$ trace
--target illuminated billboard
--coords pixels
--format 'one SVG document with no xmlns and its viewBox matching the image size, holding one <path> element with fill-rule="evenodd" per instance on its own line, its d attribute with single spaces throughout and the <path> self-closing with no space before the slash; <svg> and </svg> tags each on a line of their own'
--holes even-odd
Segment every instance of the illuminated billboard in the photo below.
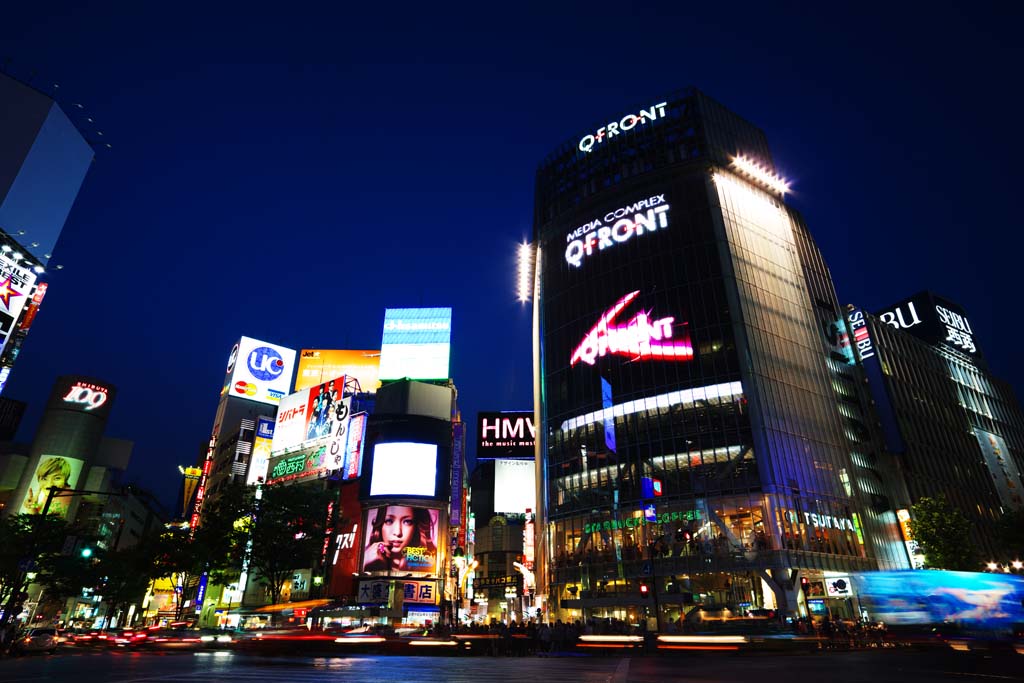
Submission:
<svg viewBox="0 0 1024 683">
<path fill-rule="evenodd" d="M 386 380 L 407 378 L 414 379 L 447 379 L 449 375 L 449 364 L 452 308 L 411 308 L 407 309 L 386 309 L 381 346 L 379 379 Z"/>
<path fill-rule="evenodd" d="M 960 306 L 929 292 L 921 292 L 878 313 L 877 317 L 883 322 L 897 329 L 904 330 L 933 346 L 942 346 L 972 356 L 981 355 L 974 339 L 975 333 L 965 311 Z"/>
<path fill-rule="evenodd" d="M 333 469 L 334 459 L 328 454 L 328 445 L 320 444 L 303 449 L 294 454 L 274 457 L 269 460 L 269 470 L 266 483 L 272 485 L 287 482 L 295 482 L 324 477 Z"/>
<path fill-rule="evenodd" d="M 434 444 L 407 442 L 376 443 L 373 452 L 373 460 L 370 487 L 370 496 L 434 496 L 436 492 L 436 483 L 438 452 L 438 446 Z"/>
<path fill-rule="evenodd" d="M 888 625 L 914 625 L 939 624 L 956 621 L 977 628 L 997 629 L 1010 627 L 1014 624 L 1024 622 L 1024 577 L 1007 574 L 928 570 L 924 571 L 892 571 L 859 573 L 851 577 L 862 607 L 868 611 L 873 619 L 884 621 Z"/>
<path fill-rule="evenodd" d="M 27 268 L 20 266 L 17 261 L 11 258 L 9 252 L 0 252 L 0 353 L 2 353 L 14 331 L 15 326 L 22 311 L 31 299 L 32 290 L 37 275 Z"/>
<path fill-rule="evenodd" d="M 229 354 L 226 376 L 221 393 L 258 402 L 276 405 L 289 393 L 292 376 L 294 372 L 296 352 L 291 349 L 246 337 L 242 337 Z"/>
<path fill-rule="evenodd" d="M 349 417 L 351 398 L 343 398 L 345 378 L 341 377 L 307 389 L 301 390 L 282 399 L 278 409 L 272 450 L 275 454 L 291 450 L 307 442 L 330 437 L 343 437 Z M 339 445 L 344 448 L 344 441 Z"/>
<path fill-rule="evenodd" d="M 533 458 L 536 432 L 533 411 L 515 411 L 511 412 L 478 412 L 477 427 L 478 438 L 476 456 L 478 458 L 516 457 Z"/>
<path fill-rule="evenodd" d="M 379 386 L 380 350 L 338 350 L 302 349 L 299 354 L 298 366 L 294 388 L 296 392 L 309 387 L 314 387 L 329 379 L 344 376 L 356 379 L 362 392 L 374 392 Z"/>
<path fill-rule="evenodd" d="M 52 455 L 42 455 L 32 475 L 26 495 L 19 509 L 20 514 L 41 514 L 45 511 L 49 514 L 54 514 L 65 517 L 72 499 L 70 496 L 50 497 L 51 490 L 65 489 L 74 489 L 78 485 L 83 465 L 83 460 L 68 457 Z"/>
<path fill-rule="evenodd" d="M 272 418 L 264 417 L 258 417 L 257 426 L 246 482 L 247 486 L 263 482 L 266 478 L 268 473 L 271 451 L 275 428 L 275 423 Z"/>
<path fill-rule="evenodd" d="M 438 510 L 410 506 L 390 505 L 367 509 L 365 516 L 364 527 L 366 539 L 363 548 L 362 571 L 410 574 L 414 576 L 432 575 L 436 572 L 438 540 Z"/>
<path fill-rule="evenodd" d="M 514 459 L 497 459 L 495 463 L 494 510 L 495 514 L 508 513 L 524 514 L 527 510 L 536 510 L 536 490 L 535 465 L 534 460 Z"/>
</svg>

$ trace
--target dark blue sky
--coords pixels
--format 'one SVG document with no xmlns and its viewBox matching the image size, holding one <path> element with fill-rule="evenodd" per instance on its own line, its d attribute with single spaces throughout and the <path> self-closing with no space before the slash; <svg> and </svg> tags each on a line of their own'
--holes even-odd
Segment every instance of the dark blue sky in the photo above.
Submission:
<svg viewBox="0 0 1024 683">
<path fill-rule="evenodd" d="M 515 245 L 531 234 L 533 171 L 547 152 L 621 111 L 693 84 L 766 131 L 779 169 L 795 183 L 792 202 L 802 210 L 831 267 L 842 299 L 873 310 L 927 287 L 965 306 L 995 371 L 1020 388 L 1024 374 L 1016 360 L 1014 300 L 1020 248 L 1020 40 L 1021 12 L 995 14 L 979 3 L 955 9 L 932 3 L 920 14 L 891 5 L 814 12 L 730 3 L 721 14 L 694 8 L 693 3 L 638 4 L 589 2 L 571 6 L 475 4 L 447 14 L 382 4 L 380 12 L 350 4 L 220 8 L 216 4 L 62 4 L 5 6 L 0 24 L 0 61 L 44 90 L 58 82 L 61 103 L 82 102 L 97 126 L 78 119 L 90 136 L 114 146 L 99 152 L 72 211 L 53 263 L 61 263 L 5 393 L 32 403 L 20 436 L 30 438 L 55 375 L 78 372 L 108 379 L 121 389 L 107 433 L 137 442 L 129 475 L 171 503 L 178 486 L 176 465 L 191 462 L 209 433 L 228 351 L 241 334 L 300 348 L 378 348 L 385 307 L 453 306 L 454 316 L 452 372 L 468 422 L 478 410 L 525 408 L 531 404 L 529 313 L 513 298 Z"/>
</svg>

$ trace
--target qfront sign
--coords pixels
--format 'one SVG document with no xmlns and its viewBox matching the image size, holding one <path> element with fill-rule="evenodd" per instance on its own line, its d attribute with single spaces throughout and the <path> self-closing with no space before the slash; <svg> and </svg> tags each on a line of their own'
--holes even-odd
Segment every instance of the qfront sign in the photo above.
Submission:
<svg viewBox="0 0 1024 683">
<path fill-rule="evenodd" d="M 597 359 L 609 355 L 619 355 L 635 360 L 659 359 L 663 360 L 686 361 L 693 359 L 693 348 L 685 329 L 685 323 L 678 326 L 678 330 L 674 329 L 674 317 L 652 319 L 647 311 L 642 310 L 622 324 L 616 324 L 618 315 L 640 295 L 638 290 L 623 297 L 601 316 L 598 322 L 587 334 L 571 356 L 570 367 L 580 362 L 593 366 Z M 677 338 L 677 332 L 683 333 Z"/>
<path fill-rule="evenodd" d="M 609 122 L 600 128 L 593 134 L 584 135 L 578 142 L 578 150 L 588 154 L 594 147 L 619 134 L 630 131 L 638 125 L 643 125 L 665 117 L 666 113 L 667 102 L 663 102 L 642 110 L 635 114 L 627 114 L 618 121 Z"/>
<path fill-rule="evenodd" d="M 978 349 L 973 337 L 974 332 L 965 312 L 960 306 L 928 292 L 921 292 L 899 303 L 889 307 L 878 314 L 879 319 L 896 329 L 903 330 L 934 346 L 943 346 L 972 356 L 978 354 Z"/>
<path fill-rule="evenodd" d="M 566 262 L 576 268 L 581 267 L 584 259 L 598 252 L 626 242 L 632 238 L 669 227 L 668 218 L 669 206 L 666 202 L 664 194 L 658 194 L 608 212 L 574 229 L 566 237 L 567 245 L 565 256 Z"/>
</svg>

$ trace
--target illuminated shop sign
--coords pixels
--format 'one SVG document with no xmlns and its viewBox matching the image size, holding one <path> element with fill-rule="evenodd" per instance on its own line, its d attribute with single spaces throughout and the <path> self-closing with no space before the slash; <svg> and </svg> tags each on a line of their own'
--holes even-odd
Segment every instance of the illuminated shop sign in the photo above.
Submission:
<svg viewBox="0 0 1024 683">
<path fill-rule="evenodd" d="M 478 435 L 477 454 L 478 458 L 511 456 L 533 458 L 536 433 L 532 411 L 522 411 L 520 412 L 478 412 Z"/>
<path fill-rule="evenodd" d="M 800 515 L 794 511 L 788 511 L 787 514 L 790 522 L 799 523 L 802 516 L 804 524 L 816 528 L 844 530 L 857 532 L 857 529 L 852 519 L 839 517 L 831 515 L 804 512 Z"/>
<path fill-rule="evenodd" d="M 671 339 L 676 332 L 673 328 L 674 316 L 651 320 L 648 311 L 640 311 L 624 324 L 616 325 L 616 319 L 625 307 L 636 299 L 640 292 L 635 291 L 621 298 L 615 305 L 603 314 L 598 322 L 586 335 L 571 357 L 570 365 L 574 366 L 581 361 L 593 366 L 598 358 L 611 354 L 628 357 L 633 360 L 652 359 L 687 361 L 693 359 L 693 348 L 683 324 L 678 326 L 682 333 L 681 338 Z"/>
<path fill-rule="evenodd" d="M 636 528 L 650 524 L 666 524 L 674 522 L 683 522 L 698 521 L 702 518 L 701 511 L 694 509 L 657 512 L 653 504 L 634 514 L 637 515 L 614 520 L 606 520 L 584 524 L 583 534 L 588 534 L 601 532 Z"/>
<path fill-rule="evenodd" d="M 610 122 L 600 128 L 593 134 L 584 135 L 578 143 L 578 149 L 583 152 L 588 153 L 597 145 L 624 132 L 628 132 L 638 125 L 645 125 L 649 121 L 655 121 L 665 117 L 667 102 L 663 102 L 642 110 L 635 114 L 627 114 L 618 121 Z"/>
<path fill-rule="evenodd" d="M 258 417 L 256 435 L 253 443 L 250 464 L 246 479 L 246 485 L 254 485 L 265 480 L 268 472 L 274 433 L 274 419 L 266 417 Z"/>
<path fill-rule="evenodd" d="M 566 262 L 577 268 L 581 266 L 584 258 L 591 256 L 595 253 L 628 241 L 633 237 L 667 228 L 669 206 L 666 202 L 664 194 L 659 194 L 613 210 L 574 229 L 566 236 L 567 245 L 565 256 Z"/>
<path fill-rule="evenodd" d="M 342 470 L 342 478 L 346 480 L 354 479 L 360 476 L 361 472 L 363 454 L 367 421 L 367 412 L 362 412 L 351 415 L 346 444 L 344 464 Z"/>
<path fill-rule="evenodd" d="M 403 591 L 403 603 L 433 604 L 437 604 L 438 598 L 437 584 L 433 581 L 411 581 L 405 580 L 402 585 Z"/>
</svg>

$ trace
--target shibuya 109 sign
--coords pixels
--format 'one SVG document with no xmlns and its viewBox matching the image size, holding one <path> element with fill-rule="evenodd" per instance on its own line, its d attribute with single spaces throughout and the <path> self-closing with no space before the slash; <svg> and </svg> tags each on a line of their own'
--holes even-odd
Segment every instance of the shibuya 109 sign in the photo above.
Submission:
<svg viewBox="0 0 1024 683">
<path fill-rule="evenodd" d="M 580 268 L 585 258 L 593 255 L 595 251 L 601 251 L 627 241 L 633 237 L 667 228 L 669 206 L 666 202 L 664 194 L 658 194 L 608 212 L 602 217 L 597 217 L 575 229 L 566 236 L 567 245 L 565 253 L 566 262 L 573 267 Z"/>
<path fill-rule="evenodd" d="M 615 324 L 620 313 L 639 296 L 640 291 L 635 291 L 623 297 L 601 316 L 597 324 L 588 332 L 571 356 L 570 367 L 582 362 L 593 366 L 598 358 L 610 355 L 625 356 L 635 360 L 650 359 L 685 361 L 691 360 L 694 354 L 691 342 L 683 324 L 679 326 L 682 336 L 675 338 L 674 317 L 652 319 L 647 311 L 639 311 L 629 321 L 622 324 Z"/>
<path fill-rule="evenodd" d="M 578 149 L 587 154 L 597 145 L 602 143 L 606 140 L 633 129 L 638 125 L 645 125 L 649 121 L 654 121 L 665 117 L 667 102 L 663 102 L 641 110 L 637 113 L 624 115 L 619 121 L 609 122 L 600 128 L 593 134 L 584 135 L 578 142 Z"/>
</svg>

